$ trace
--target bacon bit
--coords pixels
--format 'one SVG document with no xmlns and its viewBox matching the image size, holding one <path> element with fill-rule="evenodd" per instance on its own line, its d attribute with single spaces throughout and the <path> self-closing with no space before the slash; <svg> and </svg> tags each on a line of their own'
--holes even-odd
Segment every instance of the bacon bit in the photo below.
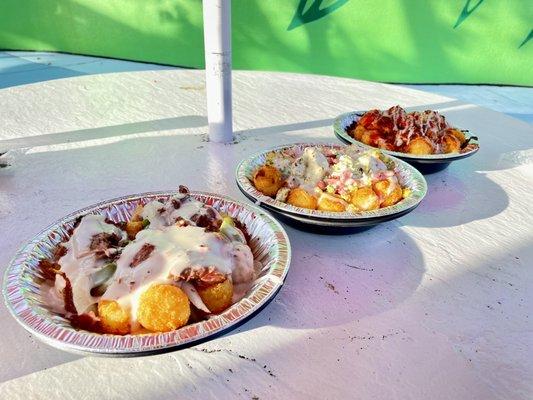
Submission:
<svg viewBox="0 0 533 400">
<path fill-rule="evenodd" d="M 104 232 L 97 234 L 92 237 L 89 249 L 95 252 L 95 257 L 98 259 L 109 257 L 114 253 L 109 250 L 116 248 L 120 241 L 120 237 L 114 233 L 109 234 Z"/>
<path fill-rule="evenodd" d="M 135 267 L 144 261 L 148 258 L 155 248 L 155 246 L 151 244 L 145 243 L 133 258 L 129 266 L 132 268 Z"/>
<path fill-rule="evenodd" d="M 72 286 L 70 280 L 69 280 L 64 272 L 58 271 L 56 275 L 60 275 L 65 281 L 65 286 L 63 290 L 63 296 L 64 300 L 65 308 L 66 311 L 73 314 L 77 314 L 77 310 L 76 309 L 73 301 L 73 297 Z"/>
<path fill-rule="evenodd" d="M 78 226 L 81 222 L 82 216 L 78 216 L 75 220 L 73 225 L 72 228 L 68 229 L 67 232 L 70 237 L 72 235 L 74 231 Z"/>
<path fill-rule="evenodd" d="M 192 282 L 201 287 L 208 287 L 225 281 L 227 277 L 219 272 L 215 267 L 211 266 L 212 267 L 204 267 L 200 269 L 196 269 L 188 268 L 184 270 L 180 276 L 180 278 L 188 282 Z"/>
<path fill-rule="evenodd" d="M 175 225 L 179 227 L 184 227 L 189 226 L 189 222 L 182 217 L 180 216 L 178 217 L 177 217 L 175 221 Z"/>
<path fill-rule="evenodd" d="M 87 330 L 93 332 L 100 333 L 104 333 L 101 323 L 101 320 L 96 316 L 94 312 L 90 312 L 79 315 L 72 315 L 69 319 L 73 327 L 77 329 Z"/>
<path fill-rule="evenodd" d="M 330 166 L 336 164 L 338 160 L 337 161 L 337 156 L 335 155 L 329 155 L 331 156 L 327 156 L 327 159 L 328 163 Z"/>
<path fill-rule="evenodd" d="M 245 224 L 234 218 L 233 220 L 236 228 L 240 230 L 243 234 L 247 243 L 249 243 L 251 239 L 251 237 L 249 233 Z"/>
<path fill-rule="evenodd" d="M 212 207 L 206 206 L 204 209 L 206 213 L 199 213 L 192 216 L 191 219 L 198 227 L 203 227 L 208 232 L 215 232 L 219 231 L 220 227 L 222 224 L 222 220 Z"/>
<path fill-rule="evenodd" d="M 180 201 L 177 199 L 172 199 L 171 202 L 173 206 L 175 209 L 179 209 L 181 206 L 181 201 Z"/>
<path fill-rule="evenodd" d="M 164 213 L 166 211 L 165 207 L 159 207 L 161 208 L 157 209 L 157 212 L 160 214 Z"/>
<path fill-rule="evenodd" d="M 106 218 L 105 221 L 108 224 L 114 225 L 116 227 L 122 230 L 125 230 L 126 228 L 126 222 L 120 221 L 122 222 L 116 222 L 110 219 L 111 218 Z"/>
<path fill-rule="evenodd" d="M 179 185 L 179 187 L 178 192 L 182 194 L 188 194 L 190 193 L 189 189 L 185 186 L 183 185 Z"/>
<path fill-rule="evenodd" d="M 55 281 L 56 274 L 58 274 L 60 270 L 60 265 L 47 259 L 44 259 L 39 261 L 38 265 L 45 280 Z"/>
<path fill-rule="evenodd" d="M 67 248 L 60 244 L 55 248 L 53 256 L 52 260 L 57 261 L 67 253 Z"/>
</svg>

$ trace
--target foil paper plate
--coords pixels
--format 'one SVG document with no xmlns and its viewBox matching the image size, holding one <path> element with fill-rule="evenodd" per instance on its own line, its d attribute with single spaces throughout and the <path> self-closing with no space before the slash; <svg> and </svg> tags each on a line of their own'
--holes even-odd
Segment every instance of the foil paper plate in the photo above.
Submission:
<svg viewBox="0 0 533 400">
<path fill-rule="evenodd" d="M 476 153 L 479 149 L 479 145 L 475 143 L 471 143 L 463 152 L 459 153 L 430 154 L 428 155 L 417 155 L 406 153 L 379 149 L 384 153 L 401 159 L 412 164 L 414 163 L 421 164 L 439 164 L 441 163 L 448 164 L 453 161 L 469 157 Z M 343 142 L 347 144 L 356 144 L 368 148 L 375 149 L 375 147 L 367 145 L 357 140 L 348 134 L 347 130 L 353 123 L 357 121 L 363 116 L 364 112 L 351 112 L 349 113 L 342 114 L 335 119 L 333 127 L 335 135 Z"/>
<path fill-rule="evenodd" d="M 8 309 L 19 323 L 38 338 L 55 347 L 72 352 L 111 356 L 135 356 L 175 350 L 210 340 L 236 328 L 261 310 L 277 293 L 283 284 L 289 268 L 291 256 L 290 244 L 286 233 L 279 223 L 258 208 L 237 202 L 222 196 L 199 192 L 191 192 L 192 196 L 205 203 L 236 218 L 246 226 L 251 238 L 250 245 L 255 259 L 261 263 L 263 269 L 243 298 L 221 314 L 213 316 L 204 321 L 185 326 L 172 332 L 128 335 L 123 336 L 97 333 L 74 329 L 62 315 L 52 312 L 44 300 L 42 290 L 43 277 L 38 266 L 39 260 L 50 257 L 55 247 L 68 237 L 68 230 L 72 228 L 77 217 L 89 214 L 102 214 L 116 222 L 128 220 L 137 205 L 157 199 L 164 201 L 175 191 L 137 194 L 102 202 L 71 214 L 52 224 L 19 250 L 6 269 L 3 285 L 4 298 Z"/>
<path fill-rule="evenodd" d="M 276 200 L 259 192 L 253 185 L 252 176 L 255 170 L 265 164 L 267 154 L 272 151 L 281 151 L 297 147 L 301 150 L 307 147 L 316 147 L 342 149 L 343 145 L 312 143 L 299 143 L 290 145 L 279 146 L 256 154 L 242 161 L 238 166 L 236 172 L 236 179 L 239 188 L 246 196 L 257 204 L 273 212 L 278 212 L 286 217 L 293 217 L 300 222 L 308 222 L 313 225 L 329 225 L 336 224 L 340 227 L 356 227 L 373 225 L 402 216 L 416 208 L 427 192 L 427 185 L 425 179 L 415 168 L 396 158 L 385 155 L 385 160 L 394 164 L 401 185 L 411 190 L 410 196 L 391 206 L 375 210 L 360 212 L 331 212 L 307 209 L 293 206 Z"/>
</svg>

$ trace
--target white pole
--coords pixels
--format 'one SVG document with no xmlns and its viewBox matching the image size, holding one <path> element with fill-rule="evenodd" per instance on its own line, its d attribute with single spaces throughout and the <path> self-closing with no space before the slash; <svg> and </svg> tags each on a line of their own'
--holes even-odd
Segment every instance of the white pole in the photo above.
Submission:
<svg viewBox="0 0 533 400">
<path fill-rule="evenodd" d="M 231 62 L 231 0 L 203 0 L 203 14 L 204 30 L 207 108 L 209 128 L 209 140 L 215 142 L 228 143 L 233 141 L 232 114 Z"/>
</svg>

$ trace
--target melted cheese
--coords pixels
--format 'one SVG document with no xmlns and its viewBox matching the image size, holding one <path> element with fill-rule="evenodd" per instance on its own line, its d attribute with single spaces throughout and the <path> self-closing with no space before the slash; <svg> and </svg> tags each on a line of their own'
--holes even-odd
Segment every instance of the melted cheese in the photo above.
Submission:
<svg viewBox="0 0 533 400">
<path fill-rule="evenodd" d="M 145 205 L 141 214 L 142 217 L 150 221 L 149 229 L 160 229 L 174 224 L 178 218 L 182 218 L 190 223 L 193 216 L 199 214 L 204 214 L 206 209 L 203 203 L 191 197 L 189 197 L 182 201 L 184 195 L 177 195 L 172 198 L 170 202 L 166 204 L 156 201 L 151 202 Z M 171 203 L 172 199 L 178 201 L 180 204 L 179 208 L 174 208 Z"/>
<path fill-rule="evenodd" d="M 93 236 L 101 233 L 116 234 L 122 239 L 126 239 L 126 233 L 113 225 L 105 222 L 105 217 L 101 215 L 87 215 L 81 219 L 80 223 L 76 228 L 68 242 L 63 244 L 67 251 L 65 255 L 59 259 L 60 270 L 65 273 L 71 284 L 73 296 L 73 302 L 78 314 L 84 313 L 98 299 L 90 295 L 90 291 L 93 286 L 92 275 L 99 270 L 106 264 L 104 261 L 96 259 L 94 253 L 89 249 Z M 56 279 L 56 284 L 58 292 L 62 292 L 61 279 Z"/>
<path fill-rule="evenodd" d="M 329 164 L 326 158 L 318 148 L 312 147 L 307 147 L 300 158 L 296 159 L 292 165 L 291 175 L 288 179 L 289 185 L 291 187 L 300 187 L 311 193 L 313 193 L 318 182 L 323 179 L 329 168 Z"/>
<path fill-rule="evenodd" d="M 207 309 L 191 285 L 180 281 L 180 275 L 187 269 L 201 269 L 205 267 L 215 267 L 217 271 L 231 278 L 236 284 L 250 282 L 254 279 L 254 260 L 250 247 L 244 243 L 240 237 L 216 232 L 208 232 L 203 228 L 195 226 L 190 220 L 193 215 L 205 213 L 205 205 L 197 200 L 189 198 L 181 202 L 177 209 L 172 206 L 173 199 L 183 200 L 183 196 L 178 195 L 164 204 L 156 201 L 146 204 L 141 215 L 150 221 L 149 229 L 141 230 L 134 239 L 121 249 L 121 253 L 115 261 L 117 268 L 111 279 L 107 283 L 107 288 L 101 297 L 93 297 L 90 293 L 95 284 L 94 274 L 110 261 L 97 260 L 89 248 L 94 235 L 102 233 L 114 233 L 126 240 L 126 234 L 114 225 L 106 224 L 104 216 L 88 215 L 83 218 L 66 245 L 67 252 L 59 261 L 61 268 L 71 283 L 74 303 L 78 314 L 85 313 L 101 299 L 115 300 L 130 313 L 133 332 L 139 329 L 136 318 L 140 295 L 151 285 L 157 283 L 169 283 L 182 286 L 191 301 L 200 309 Z M 135 265 L 133 261 L 143 246 L 149 246 L 154 248 L 145 259 Z M 59 298 L 65 283 L 63 279 L 56 279 L 55 292 Z M 189 221 L 191 225 L 183 227 L 175 226 L 174 221 L 179 217 Z"/>
</svg>

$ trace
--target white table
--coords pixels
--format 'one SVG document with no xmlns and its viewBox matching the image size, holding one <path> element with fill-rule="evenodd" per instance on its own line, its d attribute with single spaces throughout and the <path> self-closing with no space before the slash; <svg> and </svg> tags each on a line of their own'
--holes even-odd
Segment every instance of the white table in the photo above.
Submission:
<svg viewBox="0 0 533 400">
<path fill-rule="evenodd" d="M 453 164 L 445 171 L 428 176 L 429 194 L 417 210 L 405 217 L 358 234 L 343 236 L 322 236 L 287 228 L 293 248 L 293 260 L 286 284 L 271 305 L 241 328 L 217 340 L 183 351 L 136 359 L 111 359 L 75 356 L 46 346 L 27 333 L 0 306 L 0 398 L 79 398 L 251 398 L 332 399 L 336 398 L 419 399 L 529 399 L 533 397 L 533 205 L 533 127 L 510 117 L 448 98 L 403 88 L 346 79 L 291 74 L 235 72 L 234 77 L 234 117 L 238 143 L 231 145 L 206 143 L 205 91 L 202 71 L 175 70 L 98 75 L 66 79 L 0 90 L 0 150 L 13 149 L 7 154 L 11 167 L 0 169 L 0 264 L 3 269 L 18 247 L 48 224 L 74 210 L 105 199 L 136 192 L 171 189 L 182 183 L 193 189 L 223 193 L 244 201 L 234 182 L 234 168 L 239 160 L 264 148 L 278 144 L 305 141 L 337 142 L 331 128 L 332 118 L 343 112 L 398 104 L 442 110 L 451 121 L 478 134 L 482 148 L 476 156 Z"/>
</svg>

